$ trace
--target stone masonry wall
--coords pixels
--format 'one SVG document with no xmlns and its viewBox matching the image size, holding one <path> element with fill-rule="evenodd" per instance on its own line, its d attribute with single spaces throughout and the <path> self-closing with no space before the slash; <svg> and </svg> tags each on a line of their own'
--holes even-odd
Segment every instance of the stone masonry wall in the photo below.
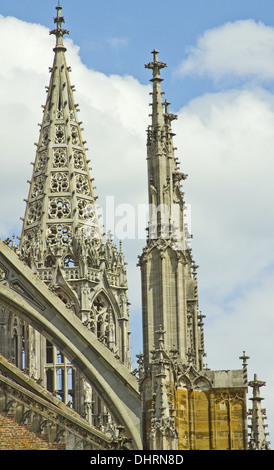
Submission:
<svg viewBox="0 0 274 470">
<path fill-rule="evenodd" d="M 53 445 L 47 442 L 47 435 L 43 435 L 39 436 L 27 429 L 27 426 L 23 426 L 18 424 L 10 417 L 0 415 L 0 450 L 65 450 L 65 445 L 63 444 L 57 445 L 59 444 Z"/>
</svg>

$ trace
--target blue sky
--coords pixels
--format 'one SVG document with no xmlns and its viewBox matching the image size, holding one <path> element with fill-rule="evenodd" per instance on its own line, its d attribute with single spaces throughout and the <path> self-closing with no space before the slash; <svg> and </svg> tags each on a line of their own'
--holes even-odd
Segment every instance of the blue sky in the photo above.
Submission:
<svg viewBox="0 0 274 470">
<path fill-rule="evenodd" d="M 174 72 L 184 57 L 186 48 L 196 43 L 197 38 L 206 30 L 215 28 L 227 22 L 233 22 L 239 20 L 253 19 L 257 22 L 261 21 L 266 25 L 271 25 L 271 20 L 274 16 L 274 4 L 269 0 L 240 0 L 232 0 L 228 2 L 224 0 L 172 0 L 168 8 L 164 1 L 155 0 L 134 2 L 126 0 L 105 0 L 98 2 L 83 0 L 78 3 L 71 0 L 63 0 L 61 3 L 66 20 L 66 26 L 70 31 L 74 41 L 81 49 L 81 59 L 89 67 L 107 74 L 129 74 L 135 77 L 142 83 L 147 83 L 148 77 L 147 72 L 142 65 L 149 59 L 149 52 L 155 48 L 160 49 L 162 60 L 168 61 L 168 68 L 165 73 L 170 99 L 176 108 L 180 107 L 192 97 L 204 90 L 212 89 L 212 83 L 207 80 L 197 80 L 193 76 L 190 81 L 188 77 L 183 81 L 174 78 Z M 56 0 L 49 0 L 41 2 L 30 0 L 7 2 L 0 0 L 1 15 L 11 15 L 26 21 L 42 24 L 52 29 L 52 18 L 55 13 Z"/>
<path fill-rule="evenodd" d="M 150 52 L 156 47 L 160 52 L 160 59 L 169 66 L 162 71 L 163 89 L 179 119 L 174 123 L 175 141 L 182 171 L 189 174 L 184 188 L 187 203 L 191 204 L 191 228 L 194 235 L 193 252 L 195 260 L 200 267 L 198 273 L 201 311 L 205 314 L 205 346 L 208 366 L 213 369 L 241 368 L 240 356 L 244 349 L 250 357 L 249 378 L 256 372 L 259 379 L 267 381 L 267 387 L 263 389 L 270 433 L 274 422 L 273 388 L 274 320 L 274 236 L 273 201 L 274 155 L 274 3 L 269 0 L 248 0 L 174 0 L 168 3 L 160 0 L 138 1 L 106 0 L 101 2 L 61 0 L 66 27 L 70 31 L 67 58 L 72 68 L 71 80 L 76 87 L 86 139 L 89 146 L 99 201 L 114 195 L 118 203 L 146 204 L 146 128 L 148 124 L 150 73 L 143 65 L 151 60 Z M 2 202 L 0 236 L 4 238 L 13 233 L 19 234 L 28 187 L 25 181 L 31 177 L 30 161 L 35 159 L 34 143 L 38 137 L 37 122 L 41 121 L 41 106 L 45 99 L 45 87 L 49 81 L 48 67 L 52 65 L 54 40 L 47 32 L 52 29 L 57 1 L 14 0 L 9 2 L 0 0 L 0 100 L 1 176 L 0 195 Z M 140 274 L 135 264 L 145 242 L 141 239 L 124 240 L 123 245 L 128 260 L 129 294 L 131 305 L 132 355 L 137 354 L 141 348 L 141 319 Z M 18 136 L 14 140 L 14 128 Z"/>
</svg>

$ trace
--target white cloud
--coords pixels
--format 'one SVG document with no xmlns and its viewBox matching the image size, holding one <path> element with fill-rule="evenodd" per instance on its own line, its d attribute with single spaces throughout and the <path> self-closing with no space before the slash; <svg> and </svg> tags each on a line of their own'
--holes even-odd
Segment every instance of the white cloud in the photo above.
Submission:
<svg viewBox="0 0 274 470">
<path fill-rule="evenodd" d="M 129 42 L 129 39 L 126 37 L 112 37 L 108 39 L 107 38 L 106 42 L 111 48 L 117 51 L 128 46 Z"/>
<path fill-rule="evenodd" d="M 192 228 L 195 237 L 198 237 L 199 263 L 205 274 L 202 287 L 207 288 L 211 285 L 213 277 L 217 276 L 214 283 L 215 299 L 231 295 L 247 283 L 253 282 L 261 272 L 274 262 L 274 238 L 273 197 L 272 193 L 274 170 L 274 102 L 273 95 L 261 89 L 251 91 L 232 91 L 208 95 L 196 99 L 179 112 L 179 118 L 174 127 L 178 134 L 176 145 L 184 150 L 183 161 L 183 171 L 190 174 L 190 180 L 186 184 L 186 201 L 192 205 Z M 212 270 L 212 278 L 207 277 Z"/>
<path fill-rule="evenodd" d="M 196 46 L 188 47 L 186 51 L 186 57 L 182 62 L 177 71 L 182 76 L 192 75 L 205 76 L 218 80 L 224 78 L 228 78 L 232 76 L 241 77 L 255 77 L 260 80 L 268 80 L 274 78 L 274 28 L 267 26 L 261 22 L 256 23 L 253 19 L 230 22 L 218 27 L 205 31 L 203 35 L 198 38 Z"/>
</svg>

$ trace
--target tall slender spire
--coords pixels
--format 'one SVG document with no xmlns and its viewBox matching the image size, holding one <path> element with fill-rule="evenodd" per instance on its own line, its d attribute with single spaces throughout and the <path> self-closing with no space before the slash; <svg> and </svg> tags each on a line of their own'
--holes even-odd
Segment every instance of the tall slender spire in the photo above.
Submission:
<svg viewBox="0 0 274 470">
<path fill-rule="evenodd" d="M 76 236 L 85 231 L 100 241 L 102 239 L 101 230 L 96 211 L 96 201 L 89 172 L 85 143 L 82 137 L 82 129 L 77 117 L 78 107 L 74 100 L 74 88 L 71 84 L 69 74 L 71 67 L 67 67 L 65 54 L 66 50 L 63 41 L 63 35 L 70 33 L 62 27 L 65 20 L 61 13 L 62 8 L 59 4 L 56 8 L 58 14 L 54 19 L 56 28 L 49 32 L 56 36 L 56 43 L 53 50 L 55 54 L 53 65 L 50 69 L 51 76 L 49 85 L 46 89 L 47 96 L 39 138 L 33 172 L 24 220 L 21 238 L 20 248 L 23 258 L 27 261 L 35 258 L 30 252 L 36 251 L 38 261 L 44 255 L 46 250 L 55 256 L 59 246 L 63 251 L 68 250 Z"/>
<path fill-rule="evenodd" d="M 39 137 L 33 170 L 23 223 L 19 250 L 20 256 L 40 277 L 47 285 L 64 299 L 66 297 L 68 306 L 74 303 L 76 313 L 82 320 L 84 324 L 96 332 L 98 338 L 104 337 L 105 342 L 111 350 L 119 353 L 121 359 L 130 367 L 130 359 L 126 268 L 121 246 L 120 253 L 110 239 L 105 244 L 98 213 L 97 199 L 95 195 L 86 155 L 87 150 L 82 135 L 82 123 L 78 121 L 78 106 L 74 99 L 74 87 L 71 83 L 65 55 L 66 49 L 63 42 L 63 36 L 69 32 L 62 27 L 65 20 L 61 13 L 62 8 L 59 4 L 56 8 L 57 14 L 54 20 L 56 28 L 49 32 L 56 36 L 53 65 L 50 69 L 50 83 L 46 89 L 47 95 Z M 104 295 L 97 296 L 95 286 L 104 278 Z M 113 298 L 113 291 L 117 288 L 120 294 L 115 295 L 116 300 L 111 307 L 109 297 Z M 120 320 L 123 321 L 122 333 L 117 333 L 116 328 Z M 91 298 L 86 283 L 93 283 Z M 73 291 L 69 286 L 69 282 L 78 284 Z M 61 285 L 65 290 L 66 296 L 60 291 Z"/>
<path fill-rule="evenodd" d="M 161 324 L 166 332 L 166 350 L 177 349 L 183 362 L 190 362 L 195 364 L 199 369 L 203 367 L 202 358 L 204 354 L 203 341 L 202 323 L 198 318 L 198 303 L 196 267 L 194 263 L 189 245 L 189 236 L 185 226 L 185 211 L 184 194 L 181 187 L 181 181 L 186 179 L 187 175 L 180 172 L 173 141 L 172 121 L 178 117 L 170 112 L 170 103 L 166 99 L 163 103 L 161 84 L 163 80 L 160 75 L 160 71 L 166 67 L 165 63 L 158 60 L 159 50 L 152 50 L 153 60 L 144 66 L 152 71 L 152 121 L 148 128 L 147 143 L 148 196 L 150 211 L 147 243 L 139 260 L 144 281 L 143 300 L 144 324 L 144 362 L 146 370 L 150 357 L 150 352 L 156 341 L 155 334 Z M 148 275 L 150 277 L 148 290 Z"/>
<path fill-rule="evenodd" d="M 69 74 L 71 70 L 66 64 L 66 49 L 63 38 L 68 32 L 63 26 L 62 6 L 56 6 L 57 14 L 54 19 L 55 27 L 49 34 L 56 36 L 53 65 L 50 69 L 50 80 L 46 90 L 47 95 L 42 118 L 33 169 L 23 222 L 19 251 L 20 257 L 35 273 L 65 304 L 102 343 L 130 369 L 131 365 L 126 265 L 121 247 L 119 252 L 110 237 L 104 242 L 98 211 L 97 203 L 86 155 L 87 148 L 82 136 L 82 124 L 78 119 L 79 108 L 74 99 L 74 87 L 71 83 Z M 71 395 L 76 404 L 76 408 L 85 414 L 91 422 L 96 424 L 106 419 L 107 412 L 100 398 L 93 389 L 92 384 L 80 383 L 76 379 Z M 31 351 L 30 370 L 35 371 L 40 369 L 48 356 L 42 352 L 46 346 L 45 337 L 38 337 L 35 347 L 37 355 Z M 65 371 L 63 384 L 65 391 L 63 397 L 68 395 L 68 378 Z M 55 367 L 52 373 L 56 382 L 58 371 Z M 44 383 L 48 384 L 47 376 L 43 376 Z M 96 410 L 92 416 L 91 407 Z M 34 347 L 30 341 L 29 347 Z"/>
<path fill-rule="evenodd" d="M 175 149 L 173 141 L 174 134 L 171 124 L 173 120 L 178 118 L 175 114 L 170 113 L 169 106 L 170 104 L 166 99 L 163 103 L 161 84 L 163 80 L 160 75 L 161 69 L 166 68 L 167 64 L 158 60 L 159 50 L 152 50 L 153 60 L 144 66 L 153 71 L 153 78 L 149 81 L 153 82 L 152 101 L 151 125 L 148 127 L 147 144 L 148 178 L 149 202 L 152 211 L 150 215 L 149 230 L 149 238 L 169 238 L 173 235 L 177 239 L 178 234 L 182 234 L 179 241 L 183 244 L 187 243 L 186 237 L 183 235 L 184 229 L 183 215 L 182 214 L 184 203 L 183 193 L 180 186 L 180 181 L 188 176 L 179 171 L 179 167 L 178 160 L 175 156 Z M 155 211 L 156 207 L 162 210 L 157 210 L 157 216 Z"/>
</svg>

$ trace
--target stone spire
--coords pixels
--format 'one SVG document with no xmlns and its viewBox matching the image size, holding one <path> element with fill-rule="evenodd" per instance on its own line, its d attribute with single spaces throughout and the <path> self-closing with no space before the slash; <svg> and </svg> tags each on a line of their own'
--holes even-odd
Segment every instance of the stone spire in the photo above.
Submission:
<svg viewBox="0 0 274 470">
<path fill-rule="evenodd" d="M 250 399 L 253 404 L 252 408 L 249 413 L 251 419 L 251 423 L 249 427 L 251 431 L 250 434 L 249 446 L 250 450 L 269 450 L 269 443 L 267 440 L 267 435 L 270 434 L 265 431 L 267 425 L 263 423 L 266 418 L 266 410 L 262 408 L 261 403 L 263 399 L 260 395 L 260 387 L 265 386 L 265 382 L 259 381 L 256 374 L 254 374 L 254 380 L 249 382 L 249 386 L 253 388 L 253 395 Z"/>
<path fill-rule="evenodd" d="M 174 134 L 171 127 L 171 122 L 178 117 L 174 114 L 170 113 L 169 108 L 170 104 L 166 99 L 164 103 L 162 97 L 161 83 L 163 80 L 160 76 L 160 70 L 166 67 L 165 63 L 158 60 L 158 50 L 152 51 L 153 57 L 153 61 L 145 65 L 145 67 L 152 70 L 154 76 L 151 80 L 153 84 L 152 99 L 152 123 L 148 128 L 147 137 L 148 169 L 149 203 L 151 208 L 149 228 L 149 239 L 153 239 L 159 237 L 167 239 L 171 238 L 177 243 L 186 244 L 185 230 L 182 211 L 184 207 L 183 193 L 180 187 L 180 181 L 186 179 L 187 176 L 179 171 L 178 159 L 174 155 L 174 147 L 173 140 Z"/>
<path fill-rule="evenodd" d="M 69 74 L 71 67 L 67 67 L 65 54 L 66 50 L 63 41 L 63 36 L 70 33 L 62 27 L 65 20 L 61 13 L 62 8 L 59 4 L 56 8 L 57 16 L 53 19 L 57 27 L 49 32 L 56 37 L 54 62 L 50 71 L 51 75 L 47 95 L 38 143 L 36 155 L 27 203 L 21 238 L 20 249 L 22 257 L 31 265 L 35 258 L 38 264 L 44 262 L 46 254 L 56 258 L 58 250 L 71 255 L 73 240 L 84 233 L 100 242 L 102 238 L 101 230 L 96 211 L 96 200 L 90 177 L 85 145 L 82 136 L 81 122 L 78 121 L 78 104 L 75 103 L 73 94 L 74 88 L 71 84 Z"/>
<path fill-rule="evenodd" d="M 175 155 L 175 150 L 173 139 L 175 135 L 172 129 L 172 121 L 178 117 L 170 112 L 170 104 L 166 99 L 163 103 L 161 84 L 163 80 L 160 76 L 161 69 L 165 68 L 166 64 L 158 59 L 159 51 L 153 50 L 153 60 L 144 66 L 152 71 L 152 119 L 147 132 L 147 158 L 149 217 L 148 236 L 147 243 L 140 258 L 140 264 L 143 280 L 143 309 L 144 363 L 147 368 L 152 347 L 156 342 L 155 334 L 161 324 L 166 332 L 166 339 L 165 343 L 167 350 L 177 349 L 183 362 L 202 368 L 202 358 L 204 354 L 203 341 L 203 321 L 198 312 L 197 277 L 196 266 L 193 259 L 189 243 L 189 235 L 186 229 L 184 194 L 181 187 L 181 182 L 188 176 L 179 171 L 178 159 Z"/>
<path fill-rule="evenodd" d="M 20 256 L 54 292 L 58 294 L 68 306 L 72 306 L 76 314 L 90 330 L 130 367 L 130 359 L 126 265 L 121 246 L 119 251 L 110 238 L 105 242 L 103 236 L 95 195 L 86 155 L 87 148 L 83 139 L 81 123 L 78 119 L 79 108 L 74 99 L 74 88 L 70 81 L 70 67 L 67 66 L 63 38 L 68 32 L 63 26 L 62 6 L 57 5 L 57 15 L 54 19 L 56 28 L 49 32 L 56 37 L 53 65 L 50 69 L 50 80 L 46 100 L 37 148 L 26 208 L 19 249 Z"/>
</svg>

